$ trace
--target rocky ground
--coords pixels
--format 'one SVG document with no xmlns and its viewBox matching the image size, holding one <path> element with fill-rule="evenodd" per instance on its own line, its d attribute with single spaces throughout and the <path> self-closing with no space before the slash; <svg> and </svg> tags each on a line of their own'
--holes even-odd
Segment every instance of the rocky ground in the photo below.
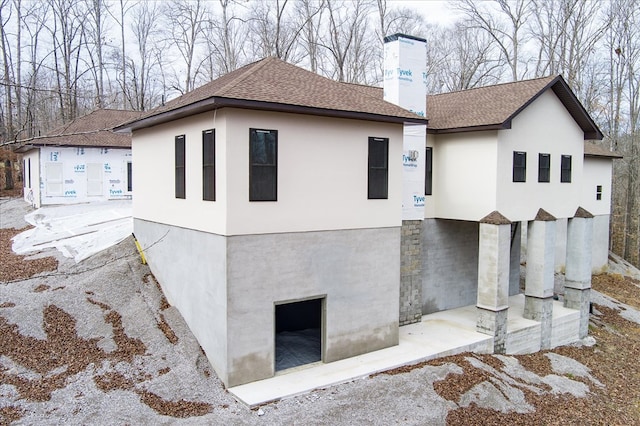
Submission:
<svg viewBox="0 0 640 426">
<path fill-rule="evenodd" d="M 29 257 L 13 255 L 10 239 L 27 225 L 20 219 L 30 208 L 20 200 L 0 197 L 0 424 L 270 424 L 483 424 L 640 424 L 640 369 L 636 368 L 640 353 L 640 283 L 638 273 L 602 275 L 593 278 L 594 304 L 590 333 L 596 343 L 592 346 L 569 346 L 524 356 L 479 355 L 468 353 L 402 368 L 249 410 L 234 400 L 226 391 L 177 311 L 168 304 L 148 268 L 141 263 L 131 238 L 78 264 L 51 250 Z"/>
</svg>

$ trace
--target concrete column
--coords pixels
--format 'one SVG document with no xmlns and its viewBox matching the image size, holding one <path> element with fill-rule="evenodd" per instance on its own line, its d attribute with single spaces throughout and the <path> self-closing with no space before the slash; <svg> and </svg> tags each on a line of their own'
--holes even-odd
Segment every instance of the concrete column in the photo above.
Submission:
<svg viewBox="0 0 640 426">
<path fill-rule="evenodd" d="M 556 229 L 556 218 L 540 208 L 535 219 L 528 223 L 527 238 L 527 263 L 525 281 L 525 304 L 523 317 L 541 322 L 541 349 L 549 349 L 551 345 L 552 318 L 553 304 L 554 276 Z"/>
<path fill-rule="evenodd" d="M 593 215 L 580 207 L 573 218 L 569 219 L 567 230 L 567 248 L 565 272 L 564 297 L 564 306 L 573 309 L 580 310 L 579 338 L 587 337 L 590 310 L 591 266 L 593 225 Z"/>
<path fill-rule="evenodd" d="M 508 301 L 509 293 L 510 252 L 511 234 L 511 222 L 495 210 L 480 221 L 479 240 L 478 284 L 477 307 L 477 331 L 494 336 L 494 353 L 505 353 L 506 349 Z"/>
<path fill-rule="evenodd" d="M 403 220 L 401 231 L 401 247 L 400 251 L 401 259 L 401 264 L 399 316 L 399 325 L 403 325 L 420 322 L 422 318 L 422 243 L 421 239 L 422 225 L 422 220 Z"/>
</svg>

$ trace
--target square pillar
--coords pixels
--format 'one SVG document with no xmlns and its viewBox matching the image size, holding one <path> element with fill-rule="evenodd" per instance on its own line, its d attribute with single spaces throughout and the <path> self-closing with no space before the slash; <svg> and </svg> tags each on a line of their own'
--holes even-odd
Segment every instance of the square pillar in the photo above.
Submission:
<svg viewBox="0 0 640 426">
<path fill-rule="evenodd" d="M 574 217 L 568 220 L 567 235 L 567 244 L 564 291 L 564 307 L 580 310 L 579 338 L 587 337 L 590 309 L 591 267 L 593 225 L 593 215 L 582 208 L 578 208 Z"/>
<path fill-rule="evenodd" d="M 535 219 L 528 223 L 527 236 L 527 263 L 525 281 L 525 304 L 523 316 L 528 319 L 539 321 L 541 325 L 541 349 L 549 349 L 551 345 L 554 279 L 556 230 L 556 218 L 540 208 Z"/>
<path fill-rule="evenodd" d="M 477 308 L 478 314 L 476 328 L 478 332 L 494 336 L 494 353 L 506 353 L 507 322 L 509 287 L 510 259 L 511 235 L 511 222 L 497 211 L 480 220 L 479 245 L 478 280 Z"/>
</svg>

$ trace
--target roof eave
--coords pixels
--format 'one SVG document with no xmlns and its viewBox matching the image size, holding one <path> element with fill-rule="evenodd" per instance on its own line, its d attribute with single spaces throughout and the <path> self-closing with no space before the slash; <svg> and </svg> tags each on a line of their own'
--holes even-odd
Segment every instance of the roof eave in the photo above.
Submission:
<svg viewBox="0 0 640 426">
<path fill-rule="evenodd" d="M 337 110 L 270 102 L 218 97 L 212 97 L 201 101 L 135 121 L 123 124 L 113 130 L 118 133 L 129 132 L 150 127 L 199 113 L 226 107 L 232 107 L 244 109 L 261 110 L 321 116 L 365 120 L 382 122 L 399 123 L 420 124 L 427 125 L 428 119 L 417 116 L 413 117 L 393 116 L 364 112 Z"/>
<path fill-rule="evenodd" d="M 507 121 L 503 123 L 498 123 L 483 125 L 461 127 L 449 128 L 431 128 L 427 127 L 427 133 L 434 134 L 447 134 L 469 132 L 481 131 L 498 130 L 511 129 L 511 121 Z"/>
</svg>

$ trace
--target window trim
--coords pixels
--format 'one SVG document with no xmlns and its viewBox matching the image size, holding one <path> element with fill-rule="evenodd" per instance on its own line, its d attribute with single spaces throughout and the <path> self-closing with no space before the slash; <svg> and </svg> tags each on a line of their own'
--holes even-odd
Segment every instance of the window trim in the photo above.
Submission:
<svg viewBox="0 0 640 426">
<path fill-rule="evenodd" d="M 186 199 L 186 135 L 181 135 L 175 136 L 174 143 L 175 177 L 174 175 L 175 197 L 177 199 Z"/>
<path fill-rule="evenodd" d="M 538 153 L 538 182 L 543 183 L 550 183 L 551 165 L 551 154 L 547 153 Z M 546 166 L 543 165 L 543 159 L 546 159 Z"/>
<path fill-rule="evenodd" d="M 249 134 L 249 202 L 278 201 L 278 130 L 272 129 L 249 128 Z M 259 133 L 269 133 L 275 135 L 275 148 L 273 164 L 266 164 L 254 163 L 253 156 L 252 144 L 254 141 L 253 136 Z M 273 194 L 267 197 L 258 196 L 261 194 L 254 194 L 253 190 L 254 170 L 255 167 L 262 168 L 273 168 L 272 176 Z"/>
<path fill-rule="evenodd" d="M 367 193 L 368 199 L 388 199 L 388 179 L 389 157 L 389 138 L 377 137 L 368 137 L 368 186 Z M 384 165 L 377 165 L 373 164 L 375 159 L 372 155 L 372 147 L 374 143 L 384 143 Z M 383 187 L 377 188 L 374 186 L 372 181 L 374 177 L 384 177 Z"/>
<path fill-rule="evenodd" d="M 210 129 L 202 131 L 202 196 L 203 201 L 216 201 L 216 146 L 215 129 Z M 210 156 L 206 156 L 207 152 Z"/>
<path fill-rule="evenodd" d="M 560 183 L 571 183 L 572 179 L 572 155 L 561 155 L 561 160 Z"/>
<path fill-rule="evenodd" d="M 524 151 L 513 151 L 512 174 L 512 182 L 519 183 L 526 182 L 526 173 L 527 153 Z M 523 159 L 522 164 L 517 164 L 517 159 Z"/>
<path fill-rule="evenodd" d="M 425 195 L 433 195 L 433 147 L 426 147 L 425 154 Z"/>
</svg>

